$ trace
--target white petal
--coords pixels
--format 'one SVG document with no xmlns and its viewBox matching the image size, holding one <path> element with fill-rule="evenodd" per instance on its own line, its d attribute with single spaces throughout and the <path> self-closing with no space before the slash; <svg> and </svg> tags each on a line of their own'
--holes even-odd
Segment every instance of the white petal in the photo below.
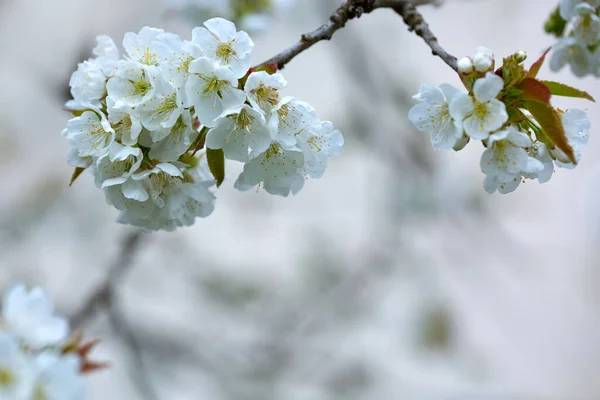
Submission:
<svg viewBox="0 0 600 400">
<path fill-rule="evenodd" d="M 130 179 L 122 184 L 122 191 L 124 196 L 129 199 L 135 200 L 140 202 L 144 202 L 149 199 L 149 194 L 144 188 L 141 182 Z"/>
<path fill-rule="evenodd" d="M 463 127 L 466 134 L 472 138 L 477 140 L 481 140 L 486 138 L 490 135 L 490 130 L 485 127 L 485 121 L 478 118 L 474 116 L 471 116 L 466 118 L 463 122 Z"/>
<path fill-rule="evenodd" d="M 432 85 L 422 84 L 419 89 L 419 93 L 413 96 L 413 99 L 425 102 L 426 103 L 437 104 L 441 104 L 445 103 L 444 93 L 438 88 Z"/>
<path fill-rule="evenodd" d="M 490 100 L 495 99 L 503 88 L 504 84 L 503 79 L 499 77 L 499 76 L 492 72 L 488 72 L 483 79 L 482 77 L 476 81 L 473 88 L 474 95 L 477 100 L 481 102 L 486 102 Z"/>
<path fill-rule="evenodd" d="M 440 90 L 442 91 L 448 102 L 449 102 L 457 95 L 461 93 L 461 91 L 453 86 L 449 84 L 445 83 L 443 83 L 439 85 Z"/>
<path fill-rule="evenodd" d="M 419 131 L 426 132 L 430 132 L 434 130 L 439 124 L 439 118 L 441 115 L 440 107 L 429 103 L 419 103 L 412 107 L 409 111 L 408 117 L 409 119 Z"/>
<path fill-rule="evenodd" d="M 204 22 L 204 25 L 215 35 L 222 41 L 227 41 L 236 34 L 236 28 L 234 23 L 223 18 L 216 17 L 208 20 Z"/>
<path fill-rule="evenodd" d="M 532 145 L 532 143 L 531 139 L 526 133 L 519 131 L 515 129 L 510 129 L 507 138 L 507 140 L 518 146 L 523 147 L 528 147 Z"/>
<path fill-rule="evenodd" d="M 459 94 L 450 102 L 449 109 L 451 115 L 454 120 L 459 121 L 464 121 L 465 117 L 473 112 L 474 108 L 474 102 L 472 97 L 467 94 Z"/>
</svg>

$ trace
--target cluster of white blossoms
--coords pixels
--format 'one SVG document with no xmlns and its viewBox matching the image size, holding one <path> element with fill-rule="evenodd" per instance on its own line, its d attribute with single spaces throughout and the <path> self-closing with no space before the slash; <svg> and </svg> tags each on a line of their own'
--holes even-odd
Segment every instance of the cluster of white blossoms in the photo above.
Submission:
<svg viewBox="0 0 600 400">
<path fill-rule="evenodd" d="M 83 346 L 75 337 L 69 338 L 69 329 L 67 320 L 54 314 L 52 301 L 39 287 L 29 291 L 23 286 L 16 286 L 7 292 L 3 299 L 0 321 L 0 399 L 11 400 L 80 400 L 88 398 L 87 383 L 83 374 L 92 370 L 91 365 L 101 365 L 89 363 L 85 358 L 93 342 Z"/>
<path fill-rule="evenodd" d="M 508 72 L 501 69 L 494 73 L 494 56 L 490 50 L 480 47 L 473 58 L 466 57 L 458 60 L 458 69 L 462 77 L 473 77 L 470 93 L 466 93 L 448 84 L 442 84 L 438 87 L 422 84 L 418 94 L 412 98 L 421 102 L 409 110 L 409 118 L 419 131 L 431 132 L 433 147 L 437 150 L 461 150 L 471 139 L 481 141 L 485 148 L 481 160 L 481 169 L 485 173 L 484 188 L 489 193 L 499 192 L 504 194 L 514 191 L 524 179 L 537 179 L 541 183 L 548 181 L 553 173 L 554 165 L 565 168 L 572 168 L 576 165 L 571 161 L 579 161 L 582 149 L 587 145 L 590 125 L 586 112 L 574 109 L 565 111 L 551 109 L 560 118 L 568 144 L 573 151 L 571 158 L 549 140 L 540 123 L 526 110 L 527 99 L 519 98 L 527 87 L 521 83 L 514 88 L 510 77 L 501 77 Z M 515 67 L 526 58 L 524 52 L 517 52 Z M 537 112 L 534 104 L 529 107 Z"/>
<path fill-rule="evenodd" d="M 295 1 L 293 0 L 163 0 L 169 9 L 177 11 L 186 19 L 193 23 L 197 23 L 216 16 L 230 20 L 237 24 L 243 29 L 255 34 L 267 31 L 272 24 L 274 16 L 290 9 Z"/>
<path fill-rule="evenodd" d="M 582 77 L 588 75 L 594 75 L 600 77 L 600 0 L 560 0 L 559 14 L 562 19 L 562 31 L 558 36 L 562 36 L 553 47 L 553 53 L 550 62 L 551 71 L 558 71 L 568 64 L 575 76 Z"/>
<path fill-rule="evenodd" d="M 89 167 L 95 178 L 96 185 L 105 191 L 107 202 L 121 211 L 117 221 L 153 230 L 169 230 L 192 224 L 196 217 L 206 217 L 213 211 L 215 196 L 211 187 L 224 179 L 225 158 L 245 163 L 244 168 L 234 187 L 246 191 L 259 184 L 270 194 L 285 196 L 300 191 L 307 177 L 320 178 L 329 158 L 340 155 L 344 141 L 343 136 L 330 123 L 319 120 L 313 108 L 308 104 L 295 98 L 281 96 L 281 90 L 287 85 L 283 76 L 269 68 L 252 70 L 250 57 L 254 44 L 246 32 L 236 30 L 234 23 L 221 18 L 212 18 L 193 30 L 191 40 L 183 40 L 177 35 L 145 26 L 139 33 L 126 33 L 123 43 L 126 55 L 122 59 L 118 48 L 109 37 L 100 36 L 94 52 L 96 57 L 80 64 L 70 81 L 72 99 L 65 105 L 76 115 L 68 123 L 62 135 L 70 141 L 72 149 L 68 158 L 68 164 L 76 168 L 76 174 Z"/>
</svg>

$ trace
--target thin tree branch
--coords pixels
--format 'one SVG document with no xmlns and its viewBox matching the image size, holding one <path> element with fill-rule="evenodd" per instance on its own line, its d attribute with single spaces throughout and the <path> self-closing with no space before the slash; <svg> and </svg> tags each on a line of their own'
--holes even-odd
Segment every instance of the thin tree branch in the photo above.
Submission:
<svg viewBox="0 0 600 400">
<path fill-rule="evenodd" d="M 131 232 L 124 238 L 121 249 L 117 258 L 109 270 L 105 280 L 88 298 L 78 312 L 75 313 L 70 319 L 71 326 L 75 328 L 81 327 L 85 322 L 93 316 L 96 311 L 103 307 L 108 307 L 111 303 L 115 288 L 118 282 L 125 273 L 129 270 L 132 265 L 133 260 L 140 247 L 141 241 L 144 234 L 141 230 L 136 230 Z"/>
<path fill-rule="evenodd" d="M 456 58 L 445 51 L 439 44 L 437 39 L 420 13 L 416 10 L 416 6 L 427 4 L 437 4 L 437 0 L 346 0 L 331 16 L 327 22 L 314 31 L 302 35 L 300 41 L 254 68 L 258 68 L 271 64 L 276 64 L 278 69 L 282 69 L 294 58 L 318 42 L 331 39 L 335 32 L 343 28 L 349 20 L 360 17 L 364 13 L 368 13 L 381 8 L 390 8 L 397 12 L 403 19 L 410 31 L 413 31 L 424 40 L 431 49 L 433 54 L 439 57 L 454 70 L 457 71 Z"/>
</svg>

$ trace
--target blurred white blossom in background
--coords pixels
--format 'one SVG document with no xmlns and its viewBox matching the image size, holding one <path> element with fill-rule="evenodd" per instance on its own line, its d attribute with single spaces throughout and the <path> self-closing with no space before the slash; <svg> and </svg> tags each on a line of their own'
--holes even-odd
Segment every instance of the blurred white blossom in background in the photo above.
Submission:
<svg viewBox="0 0 600 400">
<path fill-rule="evenodd" d="M 199 25 L 205 20 L 216 16 L 225 18 L 231 20 L 243 29 L 253 34 L 265 33 L 272 25 L 274 19 L 282 16 L 291 11 L 297 0 L 163 0 L 169 8 L 180 14 L 189 22 L 195 25 Z"/>
</svg>

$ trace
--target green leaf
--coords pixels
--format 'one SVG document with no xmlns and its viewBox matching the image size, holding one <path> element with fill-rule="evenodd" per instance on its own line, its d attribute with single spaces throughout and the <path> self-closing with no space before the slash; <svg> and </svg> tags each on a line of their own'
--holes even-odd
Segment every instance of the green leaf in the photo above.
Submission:
<svg viewBox="0 0 600 400">
<path fill-rule="evenodd" d="M 565 153 L 574 164 L 577 164 L 573 150 L 569 143 L 565 134 L 561 119 L 556 109 L 554 109 L 551 105 L 534 100 L 525 100 L 523 105 L 533 116 L 553 144 Z"/>
<path fill-rule="evenodd" d="M 538 60 L 533 63 L 529 70 L 527 74 L 527 77 L 534 78 L 536 77 L 539 71 L 545 60 L 546 55 L 547 55 L 551 48 L 548 48 L 541 56 Z"/>
<path fill-rule="evenodd" d="M 549 17 L 545 23 L 544 28 L 546 32 L 555 36 L 559 38 L 563 36 L 567 23 L 567 21 L 563 19 L 560 15 L 560 11 L 559 7 L 556 7 Z"/>
<path fill-rule="evenodd" d="M 196 140 L 192 145 L 190 148 L 194 148 L 193 149 L 192 155 L 194 155 L 200 150 L 204 148 L 206 140 L 206 137 L 209 130 L 209 128 L 205 127 L 203 127 L 200 132 Z"/>
<path fill-rule="evenodd" d="M 548 87 L 553 95 L 569 97 L 578 98 L 583 98 L 595 102 L 595 99 L 591 95 L 586 92 L 559 82 L 549 81 L 540 81 Z"/>
<path fill-rule="evenodd" d="M 552 93 L 550 89 L 542 82 L 530 77 L 527 77 L 515 87 L 523 91 L 523 98 L 531 100 L 535 100 L 543 103 L 550 104 L 550 98 Z"/>
<path fill-rule="evenodd" d="M 77 178 L 85 171 L 85 168 L 79 167 L 77 167 L 75 168 L 70 181 L 69 186 L 73 186 L 72 185 Z"/>
<path fill-rule="evenodd" d="M 222 149 L 215 149 L 207 148 L 206 152 L 208 165 L 211 172 L 216 181 L 216 186 L 220 187 L 225 177 L 225 160 L 224 153 Z"/>
</svg>

